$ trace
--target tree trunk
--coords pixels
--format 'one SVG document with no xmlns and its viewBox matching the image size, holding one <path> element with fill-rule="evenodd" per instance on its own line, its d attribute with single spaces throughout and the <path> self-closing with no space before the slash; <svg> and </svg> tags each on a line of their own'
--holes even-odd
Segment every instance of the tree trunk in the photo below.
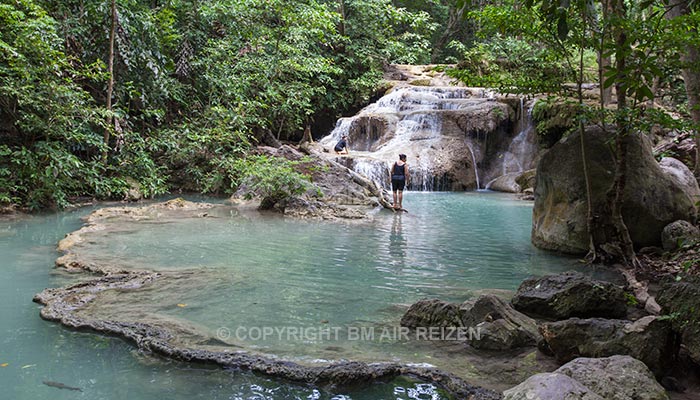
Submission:
<svg viewBox="0 0 700 400">
<path fill-rule="evenodd" d="M 599 34 L 600 38 L 598 51 L 599 77 L 601 102 L 602 108 L 610 104 L 612 96 L 612 86 L 605 88 L 603 84 L 605 80 L 605 74 L 611 69 L 611 60 L 610 56 L 604 56 L 604 48 L 605 38 L 608 34 L 607 29 L 607 21 L 609 21 L 609 16 L 612 12 L 612 0 L 601 0 L 601 3 L 603 15 L 603 24 L 601 27 Z"/>
<path fill-rule="evenodd" d="M 616 47 L 615 68 L 617 75 L 615 82 L 615 88 L 617 99 L 617 108 L 615 142 L 616 164 L 613 185 L 608 193 L 608 202 L 610 210 L 613 230 L 611 240 L 601 245 L 601 249 L 612 259 L 617 259 L 627 265 L 637 266 L 638 262 L 630 236 L 622 215 L 622 203 L 627 177 L 627 155 L 628 149 L 626 137 L 630 134 L 628 118 L 626 114 L 627 104 L 625 81 L 630 78 L 626 75 L 626 56 L 628 52 L 627 34 L 618 21 L 613 28 L 613 33 Z M 618 19 L 623 20 L 626 15 L 624 0 L 616 0 L 614 9 Z"/>
<path fill-rule="evenodd" d="M 451 2 L 449 9 L 449 19 L 444 31 L 433 46 L 433 52 L 431 56 L 431 60 L 434 64 L 438 61 L 444 47 L 450 38 L 460 30 L 460 22 L 462 21 L 464 13 L 469 2 L 465 2 L 461 7 Z"/>
<path fill-rule="evenodd" d="M 686 52 L 681 55 L 682 69 L 682 76 L 684 80 L 688 101 L 688 106 L 691 117 L 695 126 L 695 141 L 696 147 L 694 171 L 696 178 L 700 178 L 700 132 L 697 130 L 700 129 L 700 50 L 697 46 L 687 45 Z M 688 0 L 671 1 L 666 17 L 670 19 L 690 14 L 692 11 Z M 700 34 L 695 28 L 692 32 L 696 35 Z"/>
<path fill-rule="evenodd" d="M 108 114 L 103 138 L 105 149 L 103 150 L 102 159 L 103 163 L 106 163 L 108 155 L 109 149 L 110 133 L 113 125 L 112 106 L 112 99 L 114 83 L 114 48 L 117 18 L 116 0 L 111 0 L 111 22 L 109 40 L 108 71 L 108 85 L 106 99 L 106 108 Z"/>
</svg>

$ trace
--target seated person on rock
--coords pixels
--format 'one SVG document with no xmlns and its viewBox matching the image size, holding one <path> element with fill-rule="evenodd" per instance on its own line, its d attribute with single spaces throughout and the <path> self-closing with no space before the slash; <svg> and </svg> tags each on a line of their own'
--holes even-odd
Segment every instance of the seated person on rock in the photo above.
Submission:
<svg viewBox="0 0 700 400">
<path fill-rule="evenodd" d="M 335 145 L 334 150 L 337 154 L 348 154 L 347 140 L 347 136 L 343 134 L 340 141 Z"/>
</svg>

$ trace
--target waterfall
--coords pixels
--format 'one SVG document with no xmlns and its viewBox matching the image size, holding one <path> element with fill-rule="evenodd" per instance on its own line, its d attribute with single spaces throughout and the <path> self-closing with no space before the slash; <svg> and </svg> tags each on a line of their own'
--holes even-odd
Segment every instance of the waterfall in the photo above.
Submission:
<svg viewBox="0 0 700 400">
<path fill-rule="evenodd" d="M 531 116 L 532 109 L 530 107 L 527 111 L 522 113 L 527 116 L 519 132 L 514 138 L 510 144 L 507 151 L 503 154 L 502 175 L 515 172 L 522 172 L 528 169 L 534 168 L 535 162 L 533 155 L 537 153 L 537 147 L 535 137 L 535 131 Z"/>
<path fill-rule="evenodd" d="M 487 153 L 482 147 L 490 140 L 491 131 L 498 128 L 503 118 L 512 115 L 515 111 L 499 100 L 494 92 L 480 88 L 399 86 L 352 117 L 339 119 L 333 131 L 317 143 L 333 155 L 332 148 L 342 135 L 348 135 L 349 156 L 338 156 L 336 160 L 386 188 L 390 186 L 389 170 L 400 154 L 406 154 L 411 177 L 409 189 L 425 191 L 457 190 L 475 187 L 481 189 L 481 178 L 477 165 L 484 162 L 487 167 L 494 163 L 500 163 L 499 159 L 490 163 L 477 157 L 485 157 Z M 474 168 L 473 175 L 464 169 L 470 162 Z"/>
<path fill-rule="evenodd" d="M 472 145 L 468 145 L 468 149 L 469 149 L 471 154 L 473 165 L 476 181 L 476 190 L 480 189 L 480 184 L 478 172 L 478 168 L 476 158 L 473 149 Z"/>
</svg>

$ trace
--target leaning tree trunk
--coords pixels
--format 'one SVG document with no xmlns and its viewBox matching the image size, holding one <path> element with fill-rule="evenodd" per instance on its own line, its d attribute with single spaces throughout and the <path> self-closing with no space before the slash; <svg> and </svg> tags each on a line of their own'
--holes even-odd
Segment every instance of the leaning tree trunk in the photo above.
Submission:
<svg viewBox="0 0 700 400">
<path fill-rule="evenodd" d="M 105 147 L 102 154 L 102 159 L 103 163 L 107 161 L 109 148 L 110 134 L 113 124 L 112 105 L 112 101 L 114 82 L 114 49 L 117 20 L 116 0 L 111 0 L 111 22 L 109 40 L 108 71 L 108 85 L 106 99 L 107 119 L 103 138 Z"/>
<path fill-rule="evenodd" d="M 700 95 L 700 50 L 697 46 L 689 45 L 685 48 L 686 52 L 681 54 L 682 70 L 681 70 L 685 85 L 691 117 L 695 125 L 695 141 L 696 147 L 694 171 L 696 178 L 700 178 L 700 130 Z M 666 15 L 670 19 L 691 14 L 690 0 L 679 0 L 677 1 L 672 1 Z M 697 29 L 691 28 L 695 35 L 700 34 Z"/>
</svg>

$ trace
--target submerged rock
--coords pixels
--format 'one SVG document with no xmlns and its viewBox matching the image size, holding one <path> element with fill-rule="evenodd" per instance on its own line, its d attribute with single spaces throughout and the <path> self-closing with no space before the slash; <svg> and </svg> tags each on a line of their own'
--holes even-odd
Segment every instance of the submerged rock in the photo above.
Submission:
<svg viewBox="0 0 700 400">
<path fill-rule="evenodd" d="M 670 320 L 674 330 L 681 334 L 681 343 L 687 349 L 689 357 L 696 363 L 700 365 L 700 277 L 686 277 L 684 280 L 667 283 L 663 285 L 657 296 L 657 301 L 662 307 L 663 313 L 671 316 Z"/>
<path fill-rule="evenodd" d="M 583 319 L 576 318 L 555 322 L 542 324 L 539 329 L 544 339 L 540 344 L 540 348 L 554 355 L 558 361 L 564 363 L 579 357 L 606 357 L 614 355 L 628 355 L 642 361 L 657 375 L 662 375 L 671 364 L 676 351 L 669 322 L 654 316 L 647 316 L 636 321 L 618 320 L 612 320 L 599 318 Z"/>
<path fill-rule="evenodd" d="M 590 244 L 587 229 L 587 202 L 581 155 L 580 132 L 575 132 L 559 142 L 541 158 L 537 171 L 537 180 L 533 213 L 532 241 L 537 247 L 574 254 L 585 254 Z M 687 187 L 670 178 L 653 157 L 649 140 L 638 134 L 631 134 L 625 138 L 628 146 L 627 178 L 622 207 L 623 218 L 636 247 L 657 246 L 661 244 L 661 232 L 666 225 L 677 220 L 693 221 L 696 216 L 693 193 L 689 193 Z M 592 205 L 594 213 L 606 219 L 607 193 L 612 185 L 615 168 L 615 160 L 609 145 L 610 135 L 598 128 L 591 127 L 584 132 L 589 176 L 592 183 Z"/>
<path fill-rule="evenodd" d="M 119 337 L 137 346 L 140 351 L 184 362 L 209 364 L 239 370 L 244 370 L 297 382 L 338 387 L 364 386 L 378 380 L 386 380 L 401 376 L 408 376 L 426 381 L 442 387 L 457 399 L 494 400 L 501 398 L 498 393 L 472 385 L 460 377 L 426 364 L 419 365 L 394 362 L 316 361 L 303 364 L 276 356 L 243 351 L 236 343 L 231 343 L 196 324 L 182 323 L 170 323 L 165 319 L 156 318 L 147 323 L 139 318 L 141 310 L 135 315 L 114 314 L 99 308 L 111 302 L 114 293 L 171 289 L 168 283 L 187 280 L 190 285 L 194 272 L 173 270 L 154 272 L 108 265 L 101 261 L 87 262 L 80 251 L 80 243 L 90 240 L 89 235 L 96 231 L 113 229 L 108 224 L 130 222 L 161 223 L 175 217 L 203 218 L 217 213 L 217 207 L 228 208 L 220 205 L 193 203 L 180 199 L 138 208 L 115 207 L 95 211 L 87 219 L 87 225 L 70 235 L 62 242 L 61 251 L 66 253 L 56 261 L 57 265 L 78 271 L 94 273 L 88 279 L 66 287 L 46 289 L 34 297 L 34 301 L 44 305 L 40 312 L 42 319 L 55 321 L 68 328 Z M 201 281 L 204 289 L 208 282 Z"/>
<path fill-rule="evenodd" d="M 612 400 L 667 400 L 668 396 L 662 386 L 658 383 L 649 369 L 644 363 L 632 357 L 617 355 L 605 358 L 578 358 L 571 361 L 559 368 L 555 372 L 569 376 L 605 399 Z"/>
<path fill-rule="evenodd" d="M 541 373 L 532 376 L 522 383 L 510 389 L 503 392 L 503 400 L 602 400 L 605 399 L 574 379 L 566 375 L 559 373 Z"/>
<path fill-rule="evenodd" d="M 608 282 L 593 280 L 578 272 L 568 272 L 556 275 L 552 275 L 536 278 L 529 278 L 522 282 L 511 302 L 514 308 L 524 313 L 553 319 L 563 319 L 573 317 L 601 317 L 618 318 L 626 316 L 626 298 L 623 290 L 618 286 Z"/>
</svg>

